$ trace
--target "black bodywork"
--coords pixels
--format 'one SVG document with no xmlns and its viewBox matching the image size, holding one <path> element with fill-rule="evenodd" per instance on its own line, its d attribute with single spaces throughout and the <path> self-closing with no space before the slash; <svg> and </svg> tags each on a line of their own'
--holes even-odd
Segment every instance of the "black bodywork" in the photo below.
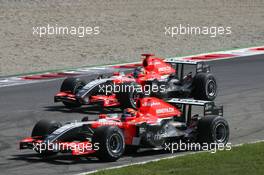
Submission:
<svg viewBox="0 0 264 175">
<path fill-rule="evenodd" d="M 150 81 L 148 81 L 145 83 L 151 86 L 156 85 L 161 88 L 162 84 L 164 88 L 165 86 L 165 91 L 152 92 L 151 95 L 152 96 L 160 98 L 192 98 L 204 100 L 213 100 L 215 97 L 212 99 L 202 98 L 197 97 L 195 93 L 195 89 L 198 83 L 196 81 L 197 77 L 198 74 L 202 74 L 207 75 L 211 74 L 210 66 L 201 61 L 190 61 L 188 60 L 184 61 L 175 59 L 171 58 L 173 59 L 168 59 L 166 62 L 171 64 L 174 69 L 177 70 L 175 74 L 172 74 L 168 77 L 164 79 L 159 80 L 155 79 Z M 214 95 L 215 96 L 216 96 L 216 90 Z"/>
</svg>

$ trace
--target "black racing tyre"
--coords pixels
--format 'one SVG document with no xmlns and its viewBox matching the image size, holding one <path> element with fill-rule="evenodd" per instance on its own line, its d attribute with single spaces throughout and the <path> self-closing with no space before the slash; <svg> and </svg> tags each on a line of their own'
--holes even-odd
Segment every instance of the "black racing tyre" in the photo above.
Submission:
<svg viewBox="0 0 264 175">
<path fill-rule="evenodd" d="M 124 135 L 120 128 L 119 128 L 116 126 L 102 126 L 100 127 L 95 129 L 95 131 L 93 137 L 93 144 L 100 144 L 98 145 L 99 149 L 96 152 L 96 156 L 99 160 L 109 162 L 115 161 L 120 158 L 123 154 L 125 150 L 125 144 Z"/>
<path fill-rule="evenodd" d="M 69 91 L 74 94 L 76 94 L 78 91 L 79 90 L 87 84 L 85 81 L 79 78 L 70 77 L 70 78 L 65 79 L 62 84 L 61 87 L 60 91 L 62 92 Z"/>
<path fill-rule="evenodd" d="M 62 92 L 69 91 L 74 94 L 76 94 L 78 91 L 79 90 L 87 84 L 85 81 L 79 78 L 70 77 L 70 78 L 65 79 L 62 84 L 61 87 L 60 91 Z M 81 105 L 81 104 L 77 102 L 78 103 L 74 103 L 63 101 L 62 103 L 67 107 L 80 107 Z"/>
<path fill-rule="evenodd" d="M 211 74 L 205 73 L 198 73 L 194 78 L 193 84 L 193 89 L 192 94 L 194 98 L 194 99 L 201 100 L 207 100 L 212 101 L 216 98 L 217 94 L 217 85 L 215 77 Z"/>
<path fill-rule="evenodd" d="M 226 145 L 229 139 L 229 126 L 227 121 L 221 116 L 205 116 L 207 117 L 202 117 L 198 122 L 198 142 L 201 143 L 209 143 L 207 144 L 214 143 L 218 144 L 220 143 Z"/>
<path fill-rule="evenodd" d="M 136 109 L 137 108 L 136 103 L 138 99 L 143 97 L 143 93 L 140 85 L 134 82 L 130 82 L 128 83 L 124 83 L 120 85 L 120 91 L 116 93 L 117 97 L 118 100 L 121 105 L 121 108 L 125 109 L 128 108 L 132 108 Z"/>
<path fill-rule="evenodd" d="M 32 131 L 31 137 L 32 135 L 32 137 L 36 136 L 40 136 L 45 138 L 46 136 L 50 134 L 54 131 L 62 126 L 61 123 L 55 121 L 51 121 L 43 119 L 36 123 Z M 35 151 L 43 156 L 49 156 L 57 154 L 56 152 L 49 151 L 47 150 L 43 151 L 35 150 Z"/>
<path fill-rule="evenodd" d="M 43 119 L 43 120 L 38 121 L 35 125 L 32 131 L 31 137 L 32 135 L 32 137 L 36 136 L 40 136 L 45 137 L 45 136 L 50 134 L 54 131 L 60 127 L 61 127 L 61 123 L 55 121 L 51 121 Z"/>
</svg>

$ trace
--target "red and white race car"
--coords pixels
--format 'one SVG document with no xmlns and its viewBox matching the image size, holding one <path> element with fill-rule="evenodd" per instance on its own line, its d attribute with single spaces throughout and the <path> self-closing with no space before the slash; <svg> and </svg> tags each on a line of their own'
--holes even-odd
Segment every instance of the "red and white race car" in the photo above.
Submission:
<svg viewBox="0 0 264 175">
<path fill-rule="evenodd" d="M 142 67 L 138 67 L 131 73 L 125 75 L 124 73 L 115 73 L 113 76 L 105 78 L 99 78 L 87 83 L 83 80 L 79 78 L 69 78 L 65 79 L 60 88 L 60 92 L 55 95 L 54 100 L 56 102 L 61 102 L 68 107 L 77 107 L 88 104 L 99 104 L 103 107 L 116 106 L 120 106 L 124 108 L 136 108 L 136 101 L 139 97 L 146 96 L 158 97 L 163 99 L 170 98 L 192 98 L 202 100 L 207 100 L 211 101 L 215 99 L 217 94 L 217 85 L 216 80 L 210 72 L 210 67 L 203 62 L 187 60 L 169 59 L 165 60 L 161 58 L 154 57 L 154 55 L 148 54 L 143 54 Z"/>
<path fill-rule="evenodd" d="M 153 97 L 148 97 L 137 100 L 138 111 L 131 108 L 124 110 L 123 114 L 103 114 L 99 115 L 99 119 L 91 121 L 86 116 L 82 121 L 68 122 L 63 125 L 58 122 L 43 120 L 39 121 L 34 127 L 31 136 L 20 141 L 20 149 L 32 149 L 44 156 L 53 155 L 59 153 L 71 152 L 74 155 L 80 155 L 95 156 L 104 161 L 114 161 L 120 158 L 123 154 L 125 150 L 134 153 L 140 148 L 158 148 L 170 143 L 178 142 L 180 140 L 187 142 L 226 144 L 229 138 L 229 129 L 227 121 L 223 117 L 223 106 L 215 106 L 214 102 L 188 99 L 171 99 L 167 103 L 160 99 Z M 203 106 L 203 115 L 192 114 L 192 108 L 195 106 Z"/>
</svg>

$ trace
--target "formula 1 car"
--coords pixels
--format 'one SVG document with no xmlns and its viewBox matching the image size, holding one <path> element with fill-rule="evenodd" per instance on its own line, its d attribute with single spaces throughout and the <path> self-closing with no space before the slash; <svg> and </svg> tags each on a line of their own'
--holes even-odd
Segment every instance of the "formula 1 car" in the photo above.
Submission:
<svg viewBox="0 0 264 175">
<path fill-rule="evenodd" d="M 59 93 L 55 95 L 54 100 L 56 102 L 61 102 L 68 107 L 77 107 L 88 104 L 98 104 L 103 107 L 116 106 L 120 106 L 124 108 L 136 108 L 136 101 L 139 97 L 146 96 L 158 97 L 163 99 L 170 98 L 192 98 L 202 100 L 207 100 L 211 101 L 215 99 L 217 94 L 217 85 L 216 80 L 210 72 L 210 67 L 203 62 L 188 60 L 181 60 L 172 58 L 165 60 L 154 57 L 150 54 L 143 54 L 144 58 L 142 63 L 143 67 L 138 67 L 131 73 L 126 75 L 123 73 L 115 73 L 113 76 L 105 78 L 99 78 L 87 83 L 79 78 L 73 78 L 73 77 L 65 79 L 62 84 Z M 191 71 L 195 71 L 195 75 L 193 75 Z M 185 71 L 190 71 L 189 74 Z"/>
<path fill-rule="evenodd" d="M 53 155 L 59 153 L 71 152 L 74 155 L 85 155 L 99 158 L 104 161 L 114 161 L 120 158 L 123 154 L 125 150 L 131 153 L 136 153 L 139 148 L 163 148 L 165 143 L 172 143 L 181 140 L 186 142 L 190 142 L 226 144 L 229 138 L 229 127 L 227 122 L 223 117 L 223 106 L 217 106 L 211 101 L 206 101 L 187 99 L 170 99 L 167 103 L 160 99 L 153 97 L 145 97 L 137 101 L 138 111 L 131 108 L 125 109 L 122 115 L 114 114 L 103 114 L 99 115 L 99 119 L 93 121 L 89 121 L 88 117 L 84 117 L 82 121 L 69 122 L 62 125 L 58 122 L 43 120 L 39 121 L 33 129 L 32 136 L 24 139 L 20 143 L 20 149 L 32 149 L 44 156 Z M 204 115 L 192 114 L 192 106 L 202 106 Z"/>
</svg>

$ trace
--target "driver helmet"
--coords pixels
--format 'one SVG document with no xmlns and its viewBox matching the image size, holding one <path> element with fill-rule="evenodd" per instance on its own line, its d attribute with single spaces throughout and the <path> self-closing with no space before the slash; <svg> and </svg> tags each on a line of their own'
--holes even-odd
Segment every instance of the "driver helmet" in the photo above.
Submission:
<svg viewBox="0 0 264 175">
<path fill-rule="evenodd" d="M 124 110 L 122 116 L 122 118 L 133 117 L 137 116 L 136 115 L 136 110 L 135 110 L 131 108 L 128 108 Z"/>
<path fill-rule="evenodd" d="M 138 67 L 134 69 L 133 74 L 134 77 L 137 78 L 144 75 L 145 73 L 145 69 L 142 67 Z"/>
</svg>

